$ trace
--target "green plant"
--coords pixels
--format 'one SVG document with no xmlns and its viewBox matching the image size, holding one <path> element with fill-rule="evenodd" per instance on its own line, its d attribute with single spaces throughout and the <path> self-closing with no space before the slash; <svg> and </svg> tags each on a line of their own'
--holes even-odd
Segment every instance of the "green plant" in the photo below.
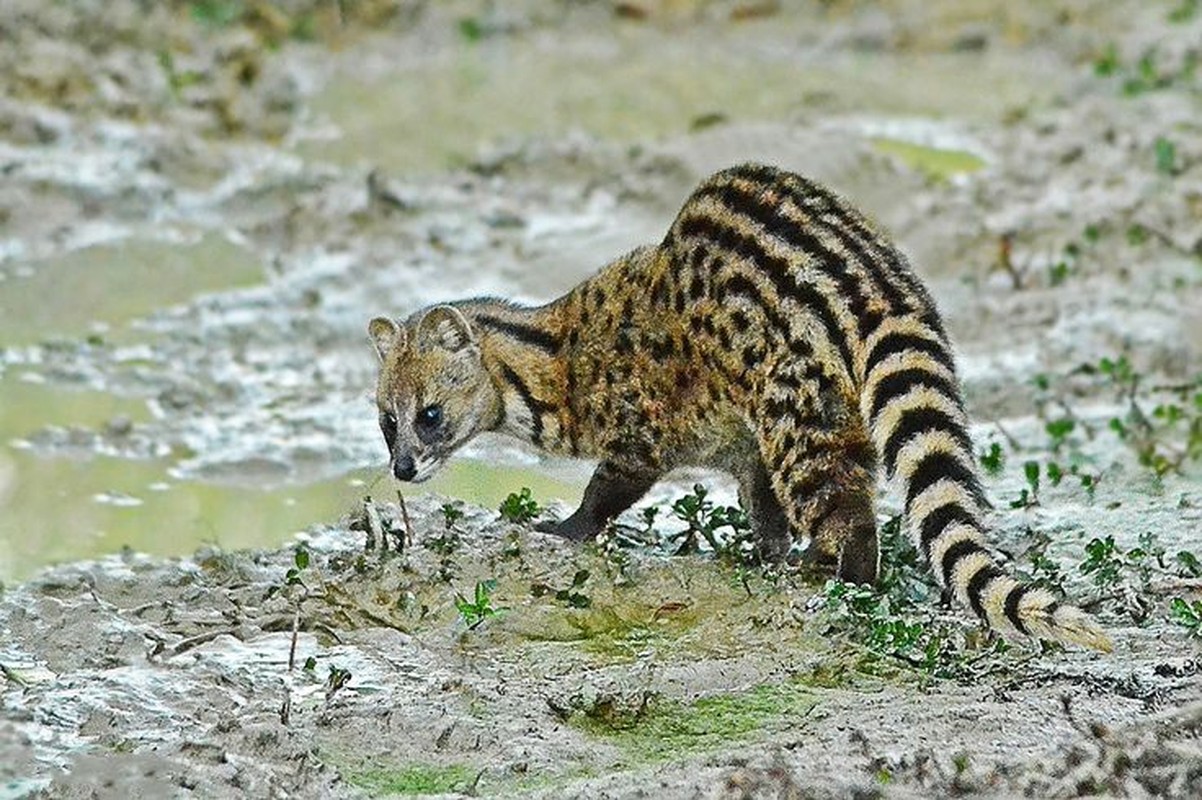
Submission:
<svg viewBox="0 0 1202 800">
<path fill-rule="evenodd" d="M 320 576 L 318 576 L 319 590 L 315 590 L 306 583 L 305 576 L 310 567 L 311 561 L 310 553 L 304 543 L 298 543 L 294 549 L 292 566 L 287 569 L 280 583 L 269 586 L 264 595 L 264 600 L 281 593 L 291 604 L 293 613 L 291 641 L 288 658 L 288 672 L 294 669 L 299 636 L 300 624 L 304 603 L 311 597 L 324 595 L 324 587 L 320 585 Z"/>
<path fill-rule="evenodd" d="M 657 506 L 649 506 L 642 509 L 641 515 L 642 527 L 638 530 L 639 535 L 644 541 L 651 542 L 656 538 L 655 529 L 655 524 L 661 509 Z"/>
<path fill-rule="evenodd" d="M 1197 555 L 1190 551 L 1183 551 L 1177 552 L 1174 558 L 1175 563 L 1179 565 L 1179 570 L 1181 574 L 1187 577 L 1202 577 L 1202 564 Z"/>
<path fill-rule="evenodd" d="M 969 673 L 972 660 L 957 643 L 958 637 L 952 627 L 909 617 L 920 614 L 930 614 L 931 602 L 942 591 L 925 566 L 923 558 L 909 538 L 903 532 L 900 514 L 882 524 L 880 536 L 881 570 L 876 589 L 830 581 L 824 587 L 823 598 L 830 631 L 844 633 L 867 649 L 873 658 L 889 658 L 901 661 L 929 677 L 944 678 L 963 677 Z"/>
<path fill-rule="evenodd" d="M 485 37 L 486 29 L 479 19 L 472 17 L 465 17 L 457 21 L 457 29 L 461 37 L 466 41 L 472 43 L 477 43 Z"/>
<path fill-rule="evenodd" d="M 215 28 L 226 27 L 240 20 L 245 12 L 245 4 L 240 0 L 194 0 L 190 6 L 191 14 L 194 20 L 202 24 Z"/>
<path fill-rule="evenodd" d="M 1024 463 L 1024 475 L 1028 486 L 1022 489 L 1018 498 L 1009 502 L 1010 508 L 1015 509 L 1028 508 L 1039 504 L 1038 496 L 1040 485 L 1040 466 L 1038 461 L 1029 460 Z"/>
<path fill-rule="evenodd" d="M 1094 499 L 1099 478 L 1094 474 L 1082 472 L 1077 464 L 1071 464 L 1067 470 L 1057 462 L 1048 462 L 1045 467 L 1045 474 L 1051 486 L 1059 486 L 1067 476 L 1075 476 L 1091 501 Z"/>
<path fill-rule="evenodd" d="M 473 599 L 469 600 L 461 593 L 457 593 L 455 603 L 457 609 L 463 622 L 467 625 L 469 630 L 475 629 L 487 619 L 496 615 L 502 610 L 494 607 L 492 603 L 492 593 L 496 588 L 496 581 L 491 579 L 476 582 Z"/>
<path fill-rule="evenodd" d="M 1005 458 L 1003 451 L 1000 444 L 996 442 L 992 442 L 987 450 L 979 454 L 979 460 L 983 468 L 988 475 L 994 476 L 1000 475 L 1004 468 Z"/>
<path fill-rule="evenodd" d="M 306 546 L 302 543 L 295 547 L 292 566 L 288 568 L 282 580 L 278 583 L 269 586 L 264 595 L 264 600 L 284 591 L 290 587 L 299 586 L 303 589 L 308 588 L 303 579 L 303 573 L 309 568 L 311 558 Z"/>
<path fill-rule="evenodd" d="M 174 98 L 178 100 L 182 91 L 191 86 L 202 82 L 205 77 L 203 73 L 193 70 L 177 70 L 173 55 L 169 50 L 164 49 L 157 52 L 157 60 L 167 79 L 169 87 Z M 89 339 L 89 344 L 100 344 L 102 340 L 93 342 Z"/>
<path fill-rule="evenodd" d="M 1196 555 L 1189 551 L 1178 551 L 1171 561 L 1166 550 L 1154 532 L 1148 531 L 1139 535 L 1137 545 L 1125 551 L 1118 547 L 1111 536 L 1093 539 L 1085 546 L 1086 558 L 1078 568 L 1083 574 L 1092 575 L 1095 586 L 1107 592 L 1099 597 L 1108 601 L 1119 600 L 1122 605 L 1121 610 L 1138 623 L 1144 622 L 1152 612 L 1153 606 L 1150 598 L 1158 593 L 1157 579 L 1195 576 L 1191 569 L 1199 565 Z"/>
<path fill-rule="evenodd" d="M 1083 244 L 1077 241 L 1069 241 L 1064 245 L 1061 257 L 1053 262 L 1048 268 L 1048 276 L 1049 284 L 1054 287 L 1062 285 L 1068 278 L 1080 272 L 1081 262 L 1086 247 L 1097 242 L 1100 235 L 1099 229 L 1095 226 L 1086 226 L 1082 233 Z"/>
<path fill-rule="evenodd" d="M 880 559 L 880 574 L 875 588 L 888 598 L 891 606 L 896 610 L 913 608 L 939 597 L 940 589 L 918 550 L 903 530 L 901 515 L 894 515 L 881 526 L 879 537 Z"/>
<path fill-rule="evenodd" d="M 1045 425 L 1045 430 L 1051 438 L 1051 448 L 1055 451 L 1059 451 L 1075 428 L 1076 424 L 1075 420 L 1070 417 L 1064 417 L 1049 421 Z"/>
<path fill-rule="evenodd" d="M 1176 148 L 1173 142 L 1165 137 L 1161 136 L 1155 140 L 1154 146 L 1155 162 L 1158 171 L 1167 175 L 1176 175 L 1179 171 L 1177 160 Z"/>
<path fill-rule="evenodd" d="M 1061 571 L 1060 564 L 1042 553 L 1036 553 L 1031 555 L 1032 577 L 1032 583 L 1062 594 L 1064 590 L 1064 577 Z"/>
<path fill-rule="evenodd" d="M 455 578 L 456 568 L 453 557 L 461 543 L 460 536 L 453 526 L 457 520 L 463 517 L 463 512 L 456 507 L 448 503 L 440 507 L 444 517 L 444 530 L 437 536 L 427 538 L 423 540 L 422 546 L 439 556 L 439 576 L 442 581 L 449 583 Z"/>
<path fill-rule="evenodd" d="M 1153 533 L 1145 532 L 1139 536 L 1139 544 L 1125 552 L 1116 545 L 1113 536 L 1092 539 L 1085 546 L 1086 559 L 1078 566 L 1082 574 L 1093 576 L 1093 582 L 1101 589 L 1117 586 L 1126 578 L 1135 578 L 1145 590 L 1155 571 L 1166 572 L 1165 551 Z"/>
<path fill-rule="evenodd" d="M 458 548 L 461 541 L 457 532 L 449 528 L 436 537 L 427 538 L 423 542 L 423 546 L 435 553 L 445 557 L 451 556 Z"/>
<path fill-rule="evenodd" d="M 1202 599 L 1189 602 L 1181 598 L 1173 598 L 1170 604 L 1170 618 L 1177 624 L 1187 629 L 1188 635 L 1194 638 L 1202 639 Z"/>
<path fill-rule="evenodd" d="M 1025 539 L 1031 542 L 1026 552 L 1026 556 L 1030 563 L 1030 570 L 1020 571 L 1020 577 L 1031 583 L 1063 595 L 1065 578 L 1059 562 L 1052 559 L 1048 556 L 1046 551 L 1052 540 L 1047 534 L 1028 530 Z"/>
<path fill-rule="evenodd" d="M 1103 78 L 1118 78 L 1122 94 L 1132 97 L 1155 91 L 1161 90 L 1192 81 L 1196 71 L 1198 56 L 1193 52 L 1187 53 L 1185 59 L 1166 67 L 1154 46 L 1146 50 L 1132 63 L 1124 63 L 1115 45 L 1111 43 L 1094 62 L 1094 74 Z"/>
<path fill-rule="evenodd" d="M 1192 20 L 1197 15 L 1200 5 L 1199 0 L 1182 0 L 1179 4 L 1168 13 L 1167 20 L 1178 25 Z"/>
<path fill-rule="evenodd" d="M 519 492 L 509 494 L 502 503 L 499 509 L 501 517 L 510 522 L 519 524 L 527 522 L 535 518 L 541 513 L 542 509 L 532 496 L 531 490 L 527 487 L 523 487 Z"/>
<path fill-rule="evenodd" d="M 325 699 L 327 703 L 331 700 L 336 693 L 348 685 L 353 676 L 350 670 L 331 664 L 328 671 L 326 683 Z"/>
<path fill-rule="evenodd" d="M 1202 378 L 1179 385 L 1154 389 L 1162 398 L 1167 395 L 1174 399 L 1170 402 L 1158 402 L 1149 413 L 1146 393 L 1140 390 L 1146 382 L 1124 355 L 1115 359 L 1103 358 L 1095 365 L 1083 365 L 1082 372 L 1099 374 L 1107 378 L 1127 406 L 1126 415 L 1110 419 L 1109 428 L 1135 452 L 1140 464 L 1150 469 L 1157 478 L 1171 472 L 1179 472 L 1186 460 L 1202 459 Z"/>
<path fill-rule="evenodd" d="M 1098 58 L 1094 61 L 1094 71 L 1096 76 L 1103 77 L 1109 77 L 1118 73 L 1121 67 L 1121 63 L 1117 48 L 1114 43 L 1109 43 Z"/>
<path fill-rule="evenodd" d="M 1159 542 L 1158 538 L 1153 532 L 1144 532 L 1138 536 L 1138 545 L 1127 552 L 1125 556 L 1128 565 L 1136 574 L 1144 586 L 1151 580 L 1153 572 L 1167 573 L 1166 550 Z"/>
<path fill-rule="evenodd" d="M 1137 223 L 1133 223 L 1126 229 L 1126 237 L 1129 244 L 1134 247 L 1140 246 L 1146 243 L 1149 238 L 1149 230 L 1142 225 Z"/>
<path fill-rule="evenodd" d="M 1114 585 L 1119 582 L 1124 566 L 1120 551 L 1115 544 L 1113 536 L 1108 536 L 1104 539 L 1094 537 L 1085 547 L 1086 558 L 1079 566 L 1079 571 L 1086 575 L 1092 575 L 1094 584 L 1100 588 L 1106 588 Z"/>
<path fill-rule="evenodd" d="M 907 619 L 896 612 L 888 598 L 865 586 L 847 584 L 833 579 L 826 584 L 823 591 L 824 607 L 828 620 L 827 633 L 838 632 L 846 634 L 866 648 L 871 658 L 891 658 L 902 662 L 933 678 L 956 678 L 968 675 L 970 659 L 956 643 L 952 630 L 946 626 L 930 625 Z"/>
<path fill-rule="evenodd" d="M 464 513 L 458 505 L 451 503 L 445 503 L 440 507 L 440 511 L 443 516 L 444 526 L 445 530 L 450 530 L 456 523 L 464 517 Z"/>
<path fill-rule="evenodd" d="M 591 607 L 592 601 L 590 597 L 580 592 L 590 575 L 589 570 L 581 569 L 574 574 L 571 584 L 567 588 L 556 589 L 544 583 L 536 582 L 531 585 L 531 595 L 537 598 L 550 594 L 558 601 L 564 603 L 573 608 L 583 609 Z"/>
<path fill-rule="evenodd" d="M 698 551 L 698 537 L 702 538 L 717 555 L 741 563 L 749 547 L 750 524 L 746 515 L 741 508 L 730 506 L 717 506 L 707 499 L 707 490 L 700 484 L 694 484 L 692 492 L 677 499 L 672 506 L 673 516 L 686 523 L 686 529 L 672 538 L 681 541 L 676 553 L 681 554 Z M 729 528 L 729 534 L 723 538 L 717 534 L 723 528 Z"/>
<path fill-rule="evenodd" d="M 1054 287 L 1060 286 L 1073 274 L 1074 270 L 1072 263 L 1067 260 L 1062 259 L 1055 262 L 1048 268 L 1048 272 L 1049 284 Z"/>
</svg>

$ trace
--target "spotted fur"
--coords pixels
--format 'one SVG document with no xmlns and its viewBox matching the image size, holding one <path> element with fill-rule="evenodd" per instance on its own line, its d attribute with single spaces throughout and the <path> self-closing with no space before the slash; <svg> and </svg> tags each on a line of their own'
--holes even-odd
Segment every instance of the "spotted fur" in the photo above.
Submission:
<svg viewBox="0 0 1202 800">
<path fill-rule="evenodd" d="M 808 557 L 832 564 L 839 578 L 867 583 L 876 580 L 879 558 L 873 499 L 878 469 L 902 484 L 908 530 L 942 584 L 994 629 L 1109 650 L 1109 639 L 1085 613 L 1013 578 L 989 551 L 981 518 L 986 503 L 978 477 L 950 344 L 933 301 L 898 249 L 848 203 L 817 183 L 770 167 L 748 163 L 707 178 L 688 198 L 661 244 L 634 250 L 547 306 L 524 308 L 495 299 L 475 299 L 424 309 L 401 324 L 379 317 L 370 328 L 382 361 L 377 397 L 396 475 L 423 480 L 458 446 L 482 430 L 502 430 L 552 453 L 600 459 L 579 509 L 555 529 L 577 541 L 594 536 L 668 470 L 685 465 L 712 465 L 735 474 L 764 559 L 782 559 L 794 541 L 809 537 Z M 414 416 L 438 403 L 443 429 L 432 432 Z"/>
</svg>

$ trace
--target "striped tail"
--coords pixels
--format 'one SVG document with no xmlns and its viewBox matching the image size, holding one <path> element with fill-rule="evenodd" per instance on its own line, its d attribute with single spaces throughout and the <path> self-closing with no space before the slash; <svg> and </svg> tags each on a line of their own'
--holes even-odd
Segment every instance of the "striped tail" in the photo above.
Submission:
<svg viewBox="0 0 1202 800">
<path fill-rule="evenodd" d="M 943 586 L 951 589 L 960 602 L 970 607 L 994 630 L 1080 645 L 1107 652 L 1113 648 L 1108 637 L 1091 617 L 1076 607 L 1060 604 L 1050 592 L 1021 583 L 1004 570 L 988 548 L 980 516 L 987 505 L 974 464 L 974 455 L 951 353 L 935 313 L 887 318 L 866 342 L 863 370 L 862 412 L 889 477 L 898 476 L 905 490 L 905 515 L 910 535 Z"/>
</svg>

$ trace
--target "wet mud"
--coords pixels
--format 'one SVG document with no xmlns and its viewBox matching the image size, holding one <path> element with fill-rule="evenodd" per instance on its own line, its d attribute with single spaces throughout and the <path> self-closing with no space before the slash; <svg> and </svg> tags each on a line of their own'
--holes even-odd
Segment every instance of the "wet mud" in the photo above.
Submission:
<svg viewBox="0 0 1202 800">
<path fill-rule="evenodd" d="M 1185 554 L 1202 554 L 1202 91 L 1196 72 L 1202 15 L 1193 3 L 827 3 L 683 2 L 357 3 L 125 2 L 54 5 L 16 0 L 0 17 L 0 381 L 0 797 L 223 796 L 847 797 L 1196 796 L 1202 792 L 1202 620 L 1202 574 Z M 920 601 L 859 628 L 820 576 L 759 570 L 707 552 L 680 555 L 673 503 L 700 481 L 719 505 L 735 502 L 729 478 L 702 472 L 675 475 L 621 520 L 625 536 L 580 549 L 497 513 L 506 495 L 528 486 L 548 516 L 570 512 L 590 465 L 546 460 L 504 439 L 481 439 L 401 511 L 375 426 L 366 319 L 450 298 L 491 293 L 534 303 L 555 297 L 624 249 L 659 239 L 689 188 L 710 171 L 749 158 L 782 164 L 832 184 L 893 231 L 942 307 L 954 343 L 994 506 L 996 541 L 1020 571 L 1057 584 L 1101 618 L 1117 642 L 1112 655 L 995 642 L 915 577 Z M 940 633 L 931 652 L 896 645 L 899 619 Z M 898 512 L 896 497 L 881 493 L 882 525 Z"/>
</svg>

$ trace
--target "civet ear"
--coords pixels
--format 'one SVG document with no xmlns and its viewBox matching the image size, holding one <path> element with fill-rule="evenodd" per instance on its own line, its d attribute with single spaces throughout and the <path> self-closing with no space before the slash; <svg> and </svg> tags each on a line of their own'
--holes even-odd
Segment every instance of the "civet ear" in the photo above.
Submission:
<svg viewBox="0 0 1202 800">
<path fill-rule="evenodd" d="M 388 352 L 405 341 L 405 331 L 393 320 L 386 317 L 376 317 L 371 320 L 368 327 L 368 332 L 380 360 L 384 360 Z"/>
<path fill-rule="evenodd" d="M 418 324 L 416 338 L 420 347 L 438 347 L 454 352 L 458 351 L 474 343 L 474 338 L 470 324 L 464 315 L 455 307 L 448 305 L 438 305 L 429 309 Z"/>
</svg>

